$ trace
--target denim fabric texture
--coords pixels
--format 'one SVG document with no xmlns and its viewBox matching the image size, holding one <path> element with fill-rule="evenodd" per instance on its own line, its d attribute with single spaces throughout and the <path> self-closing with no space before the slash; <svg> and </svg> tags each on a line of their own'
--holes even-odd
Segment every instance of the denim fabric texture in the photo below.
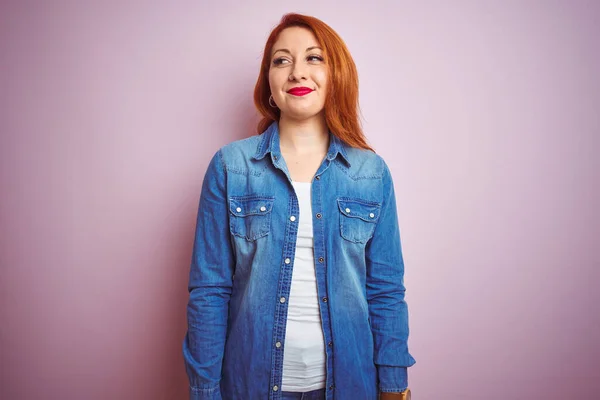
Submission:
<svg viewBox="0 0 600 400">
<path fill-rule="evenodd" d="M 235 141 L 223 146 L 214 154 L 205 173 L 199 202 L 189 280 L 189 299 L 187 309 L 188 330 L 183 341 L 183 353 L 190 386 L 190 399 L 282 399 L 282 374 L 287 312 L 299 219 L 299 206 L 290 175 L 280 150 L 280 139 L 277 121 L 262 134 Z M 343 399 L 377 400 L 379 391 L 398 392 L 408 387 L 407 368 L 416 363 L 407 346 L 409 333 L 407 305 L 405 299 L 404 268 L 393 181 L 388 166 L 382 157 L 368 150 L 350 147 L 330 132 L 328 151 L 311 182 L 311 191 L 315 268 L 323 332 L 326 343 L 326 399 Z"/>
<path fill-rule="evenodd" d="M 326 400 L 326 389 L 319 389 L 314 391 L 306 392 L 282 392 L 282 400 Z"/>
</svg>

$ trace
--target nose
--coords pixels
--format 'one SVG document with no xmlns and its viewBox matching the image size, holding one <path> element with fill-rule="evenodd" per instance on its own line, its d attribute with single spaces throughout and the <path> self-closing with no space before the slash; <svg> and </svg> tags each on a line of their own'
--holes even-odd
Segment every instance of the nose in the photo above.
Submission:
<svg viewBox="0 0 600 400">
<path fill-rule="evenodd" d="M 290 80 L 294 80 L 299 81 L 302 79 L 306 79 L 306 66 L 301 62 L 298 62 L 294 63 L 291 71 Z"/>
</svg>

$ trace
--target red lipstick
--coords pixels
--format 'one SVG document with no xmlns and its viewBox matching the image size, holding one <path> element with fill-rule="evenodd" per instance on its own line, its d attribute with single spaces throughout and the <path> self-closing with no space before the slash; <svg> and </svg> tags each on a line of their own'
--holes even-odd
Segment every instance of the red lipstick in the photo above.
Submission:
<svg viewBox="0 0 600 400">
<path fill-rule="evenodd" d="M 303 96 L 312 92 L 313 90 L 307 87 L 295 87 L 287 91 L 287 93 L 297 96 Z"/>
</svg>

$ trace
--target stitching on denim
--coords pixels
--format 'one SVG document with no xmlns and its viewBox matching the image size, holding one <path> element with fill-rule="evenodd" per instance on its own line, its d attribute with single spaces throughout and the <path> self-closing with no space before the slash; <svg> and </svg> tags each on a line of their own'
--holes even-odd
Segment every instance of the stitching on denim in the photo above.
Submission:
<svg viewBox="0 0 600 400">
<path fill-rule="evenodd" d="M 272 216 L 273 205 L 275 200 L 274 196 L 258 194 L 251 194 L 253 195 L 237 196 L 229 196 L 229 213 L 234 216 L 230 218 L 230 233 L 235 236 L 243 238 L 249 241 L 254 241 L 269 234 L 270 233 Z M 240 215 L 234 212 L 235 202 L 241 203 L 258 200 L 264 201 L 268 205 L 268 209 L 264 212 L 256 212 Z M 236 229 L 236 225 L 245 225 L 246 218 L 252 218 L 252 221 L 258 226 L 256 230 L 249 232 L 244 226 L 244 229 Z M 243 221 L 239 220 L 243 218 Z"/>
</svg>

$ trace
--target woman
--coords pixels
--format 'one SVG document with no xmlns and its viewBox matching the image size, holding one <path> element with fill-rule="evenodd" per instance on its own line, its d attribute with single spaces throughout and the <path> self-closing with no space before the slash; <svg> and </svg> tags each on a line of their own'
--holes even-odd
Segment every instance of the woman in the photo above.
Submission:
<svg viewBox="0 0 600 400">
<path fill-rule="evenodd" d="M 214 154 L 204 177 L 198 213 L 189 284 L 188 329 L 183 348 L 192 399 L 378 399 L 408 399 L 407 368 L 416 362 L 408 351 L 408 317 L 403 280 L 404 272 L 393 183 L 387 163 L 367 145 L 358 120 L 358 81 L 356 67 L 342 39 L 330 27 L 316 18 L 295 14 L 285 15 L 268 39 L 254 95 L 255 103 L 263 118 L 258 127 L 258 135 L 224 145 Z"/>
</svg>

